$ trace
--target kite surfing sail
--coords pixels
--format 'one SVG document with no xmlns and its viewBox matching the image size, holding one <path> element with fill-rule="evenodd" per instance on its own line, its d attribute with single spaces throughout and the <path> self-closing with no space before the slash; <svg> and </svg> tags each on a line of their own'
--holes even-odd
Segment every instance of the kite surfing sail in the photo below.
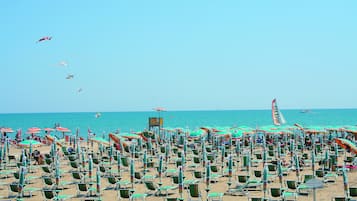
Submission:
<svg viewBox="0 0 357 201">
<path fill-rule="evenodd" d="M 48 40 L 51 40 L 52 38 L 53 37 L 46 36 L 41 38 L 37 41 L 37 43 L 40 42 Z"/>
<path fill-rule="evenodd" d="M 281 112 L 280 112 L 278 108 L 276 99 L 273 99 L 272 104 L 272 117 L 274 125 L 280 126 L 281 125 L 286 123 L 286 121 L 283 116 Z"/>
</svg>

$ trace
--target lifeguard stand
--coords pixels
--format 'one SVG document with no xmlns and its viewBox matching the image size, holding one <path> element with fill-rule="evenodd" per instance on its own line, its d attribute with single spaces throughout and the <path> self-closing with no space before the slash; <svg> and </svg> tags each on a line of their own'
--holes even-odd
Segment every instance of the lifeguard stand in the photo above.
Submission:
<svg viewBox="0 0 357 201">
<path fill-rule="evenodd" d="M 163 118 L 161 117 L 149 117 L 149 130 L 153 130 L 152 129 L 157 127 L 160 130 L 161 127 L 163 127 Z"/>
</svg>

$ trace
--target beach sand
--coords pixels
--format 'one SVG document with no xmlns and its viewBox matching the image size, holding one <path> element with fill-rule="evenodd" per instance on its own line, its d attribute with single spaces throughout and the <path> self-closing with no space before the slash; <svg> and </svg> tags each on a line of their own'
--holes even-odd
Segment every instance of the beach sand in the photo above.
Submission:
<svg viewBox="0 0 357 201">
<path fill-rule="evenodd" d="M 325 183 L 323 189 L 316 189 L 317 200 L 322 201 L 328 201 L 335 196 L 344 196 L 344 191 L 343 178 L 340 174 L 334 182 Z M 45 186 L 41 177 L 44 173 L 39 165 L 32 165 L 33 173 L 27 173 L 26 178 L 33 176 L 39 177 L 37 179 L 33 179 L 26 187 L 44 188 Z M 9 183 L 17 181 L 11 173 L 6 179 L 4 174 L 1 175 L 0 183 L 3 183 L 0 187 L 0 197 L 8 200 L 9 188 L 5 183 Z M 229 178 L 227 177 L 220 177 L 217 182 L 210 184 L 210 192 L 221 192 L 223 193 L 227 191 Z M 73 181 L 72 177 L 69 171 L 73 170 L 69 164 L 69 160 L 63 155 L 61 157 L 61 171 L 63 171 L 61 181 Z M 185 179 L 194 179 L 193 174 L 193 170 L 198 170 L 205 171 L 202 166 L 191 169 L 188 166 L 194 162 L 188 157 L 184 173 Z M 117 194 L 116 190 L 110 189 L 112 190 L 102 190 L 101 194 L 102 200 L 118 200 Z M 238 163 L 238 166 L 233 167 L 234 170 L 232 179 L 233 187 L 237 182 L 237 175 L 244 175 L 248 172 L 241 170 L 241 163 Z M 77 186 L 74 184 L 65 186 L 65 189 L 60 192 L 60 195 L 64 194 L 76 196 L 77 190 Z M 349 186 L 357 187 L 357 172 L 348 172 Z M 224 195 L 223 200 L 227 201 L 248 200 L 248 196 L 238 196 Z M 26 197 L 25 200 L 33 201 L 38 200 L 44 200 L 44 198 L 41 191 L 34 191 L 32 197 Z M 279 179 L 277 176 L 267 185 L 268 189 L 267 197 L 270 197 L 269 188 L 276 187 L 280 187 Z M 135 183 L 134 185 L 135 193 L 143 193 L 147 192 L 145 185 L 141 183 Z M 205 181 L 201 180 L 199 183 L 199 188 L 202 195 L 202 199 L 206 201 L 206 194 L 205 190 L 206 186 Z M 17 148 L 13 144 L 10 150 L 10 154 L 15 156 L 18 160 L 21 153 L 21 148 Z M 125 168 L 120 171 L 122 171 L 122 180 L 130 180 L 129 169 Z M 163 185 L 173 185 L 171 177 L 167 177 L 163 173 L 162 181 Z M 294 171 L 290 171 L 288 175 L 283 177 L 284 181 L 289 180 L 296 180 L 296 175 Z M 308 195 L 299 195 L 297 199 L 302 201 L 313 200 L 312 193 Z M 135 159 L 135 167 L 136 171 L 143 171 L 141 159 Z M 160 200 L 165 200 L 165 196 L 154 196 L 152 195 L 145 198 L 149 201 Z M 256 197 L 263 196 L 263 191 L 249 191 L 249 197 Z M 49 153 L 50 149 L 50 145 L 45 145 L 38 148 L 33 148 L 39 150 L 43 153 Z M 300 172 L 301 175 L 312 174 L 311 166 L 307 167 L 303 167 L 303 171 Z M 107 178 L 103 177 L 101 179 L 101 189 L 109 186 Z M 175 190 L 170 190 L 170 195 L 167 197 L 180 197 L 177 189 Z M 251 178 L 254 178 L 253 170 L 262 170 L 263 165 L 258 163 L 258 167 L 253 167 L 251 173 Z M 345 154 L 339 154 L 338 165 L 343 165 Z M 157 175 L 157 172 L 155 168 L 148 168 L 149 170 L 148 174 Z M 178 169 L 174 162 L 168 164 L 168 169 Z M 85 142 L 81 142 L 81 146 L 91 150 L 92 147 Z M 110 166 L 115 173 L 117 169 L 116 161 L 113 161 L 112 165 Z M 188 201 L 188 192 L 186 188 L 183 193 L 183 198 Z M 7 167 L 6 170 L 11 170 L 18 171 L 18 167 Z M 94 143 L 93 151 L 97 152 L 97 145 Z M 255 152 L 261 151 L 262 147 L 256 147 Z M 158 153 L 154 157 L 154 161 L 158 162 Z M 85 198 L 81 197 L 82 198 L 73 198 L 70 200 L 82 200 Z M 153 181 L 157 183 L 159 182 L 159 178 L 155 178 Z M 93 182 L 95 182 L 95 171 L 94 169 L 93 178 Z M 173 162 L 175 160 L 173 154 L 171 158 Z M 289 154 L 285 159 L 290 160 Z M 190 151 L 187 156 L 192 155 Z M 217 161 L 220 161 L 220 154 Z M 316 169 L 320 167 L 316 164 Z M 125 153 L 124 155 L 129 155 L 129 153 Z M 32 159 L 32 164 L 35 164 Z M 94 183 L 93 187 L 97 186 Z M 3 173 L 5 170 L 1 170 Z"/>
</svg>

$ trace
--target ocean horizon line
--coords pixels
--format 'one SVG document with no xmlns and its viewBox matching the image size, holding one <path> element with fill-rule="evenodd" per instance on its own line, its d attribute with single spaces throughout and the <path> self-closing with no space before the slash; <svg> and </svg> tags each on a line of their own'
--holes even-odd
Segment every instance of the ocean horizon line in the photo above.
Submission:
<svg viewBox="0 0 357 201">
<path fill-rule="evenodd" d="M 104 113 L 146 113 L 151 112 L 158 113 L 157 111 L 151 110 L 126 110 L 128 111 L 122 110 L 124 111 L 64 111 L 44 112 L 6 112 L 4 113 L 0 112 L 0 115 L 17 114 L 62 114 L 79 113 L 77 114 L 84 113 L 99 113 L 97 112 Z M 192 109 L 174 110 L 170 110 L 160 111 L 164 113 L 169 112 L 212 112 L 223 111 L 221 112 L 228 111 L 267 111 L 271 110 L 271 108 L 263 109 L 254 108 L 252 109 L 196 109 L 198 110 Z M 357 108 L 284 108 L 280 108 L 280 111 L 299 111 L 312 112 L 318 110 L 357 110 Z"/>
</svg>

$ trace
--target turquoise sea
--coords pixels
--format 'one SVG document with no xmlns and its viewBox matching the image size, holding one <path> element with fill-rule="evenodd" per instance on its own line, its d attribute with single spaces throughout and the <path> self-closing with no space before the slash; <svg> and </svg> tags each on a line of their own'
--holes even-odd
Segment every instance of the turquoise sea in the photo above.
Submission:
<svg viewBox="0 0 357 201">
<path fill-rule="evenodd" d="M 118 129 L 122 132 L 141 131 L 148 128 L 148 117 L 163 117 L 164 121 L 164 127 L 177 127 L 193 129 L 203 126 L 243 126 L 256 127 L 270 125 L 272 124 L 271 110 L 228 110 L 226 111 L 168 111 L 159 113 L 154 111 L 148 112 L 103 112 L 100 118 L 96 118 L 94 112 L 82 113 L 47 113 L 25 114 L 0 114 L 0 127 L 9 127 L 15 130 L 21 128 L 24 132 L 31 127 L 38 127 L 42 128 L 49 127 L 54 127 L 55 123 L 59 123 L 63 127 L 70 128 L 74 134 L 78 127 L 81 136 L 86 136 L 88 128 L 98 134 L 106 134 L 114 131 Z M 334 126 L 357 125 L 357 109 L 316 109 L 304 113 L 300 110 L 281 110 L 288 124 L 291 125 L 298 123 L 306 127 L 315 125 L 324 126 Z"/>
</svg>

